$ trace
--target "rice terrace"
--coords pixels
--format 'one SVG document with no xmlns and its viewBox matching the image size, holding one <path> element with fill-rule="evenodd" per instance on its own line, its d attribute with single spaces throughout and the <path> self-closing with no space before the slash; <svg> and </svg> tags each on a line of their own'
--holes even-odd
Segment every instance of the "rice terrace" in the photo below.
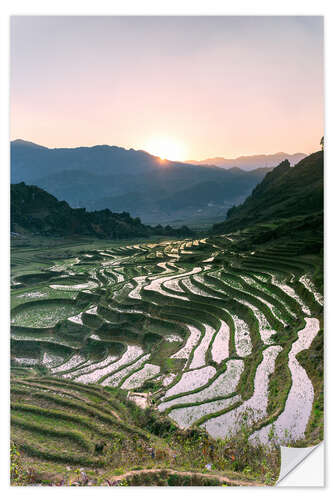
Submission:
<svg viewBox="0 0 333 500">
<path fill-rule="evenodd" d="M 269 448 L 277 444 L 314 443 L 321 439 L 322 404 L 321 385 L 313 365 L 319 359 L 322 346 L 322 296 L 315 283 L 319 262 L 314 255 L 299 255 L 305 241 L 261 245 L 258 250 L 239 252 L 238 247 L 250 237 L 249 230 L 223 235 L 192 239 L 107 245 L 99 243 L 52 249 L 13 248 L 12 307 L 12 439 L 23 452 L 27 462 L 43 461 L 46 471 L 51 463 L 69 475 L 82 466 L 95 470 L 118 469 L 123 473 L 134 455 L 136 465 L 157 470 L 172 483 L 172 474 L 161 470 L 191 467 L 201 472 L 207 463 L 213 463 L 216 471 L 231 470 L 226 483 L 244 478 L 241 454 L 235 443 L 246 436 L 247 445 L 265 449 L 273 461 L 279 461 Z M 249 469 L 246 481 L 274 481 L 277 463 L 267 464 L 261 472 Z M 211 484 L 204 476 L 189 484 Z M 177 473 L 173 484 L 188 484 Z M 117 481 L 139 481 L 142 474 Z M 206 450 L 200 457 L 196 451 L 199 442 Z"/>
<path fill-rule="evenodd" d="M 293 485 L 294 468 L 313 447 L 324 450 L 324 69 L 324 15 L 267 15 L 251 5 L 253 15 L 229 15 L 193 14 L 149 15 L 65 15 L 12 15 L 10 21 L 10 284 L 10 434 L 7 448 L 10 455 L 10 486 L 180 486 L 251 487 Z M 324 486 L 324 466 L 306 475 L 310 486 Z"/>
</svg>

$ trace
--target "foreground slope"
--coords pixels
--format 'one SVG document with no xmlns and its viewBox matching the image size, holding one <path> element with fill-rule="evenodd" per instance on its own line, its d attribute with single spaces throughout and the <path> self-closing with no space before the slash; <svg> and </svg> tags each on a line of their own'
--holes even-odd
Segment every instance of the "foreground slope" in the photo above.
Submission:
<svg viewBox="0 0 333 500">
<path fill-rule="evenodd" d="M 168 419 L 151 410 L 144 411 L 126 398 L 126 392 L 94 385 L 88 386 L 54 377 L 36 377 L 34 369 L 13 369 L 11 391 L 12 457 L 13 461 L 12 484 L 103 485 L 172 485 L 176 486 L 185 485 L 260 485 L 262 477 L 250 478 L 231 470 L 224 472 L 219 465 L 223 448 L 218 448 L 205 432 L 182 432 Z M 203 472 L 208 459 L 215 464 L 214 471 L 209 474 Z M 227 453 L 223 463 L 232 462 Z M 202 453 L 197 455 L 201 447 Z"/>
</svg>

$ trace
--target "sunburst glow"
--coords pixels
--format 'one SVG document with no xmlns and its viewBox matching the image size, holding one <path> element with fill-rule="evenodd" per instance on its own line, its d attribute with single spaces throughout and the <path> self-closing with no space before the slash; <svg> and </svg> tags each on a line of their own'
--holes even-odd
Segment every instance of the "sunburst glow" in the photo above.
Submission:
<svg viewBox="0 0 333 500">
<path fill-rule="evenodd" d="M 151 154 L 159 157 L 163 160 L 180 161 L 184 161 L 186 158 L 186 150 L 185 145 L 169 137 L 155 137 L 147 142 L 147 145 L 144 149 Z"/>
</svg>

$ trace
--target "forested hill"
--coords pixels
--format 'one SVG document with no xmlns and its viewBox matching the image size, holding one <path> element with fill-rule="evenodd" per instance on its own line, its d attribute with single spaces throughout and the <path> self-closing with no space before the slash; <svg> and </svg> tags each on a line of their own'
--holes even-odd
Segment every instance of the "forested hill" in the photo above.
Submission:
<svg viewBox="0 0 333 500">
<path fill-rule="evenodd" d="M 267 174 L 264 178 L 255 188 L 250 196 L 246 199 L 244 203 L 236 207 L 232 207 L 228 212 L 226 221 L 213 225 L 213 233 L 227 233 L 257 224 L 275 221 L 285 221 L 297 218 L 305 225 L 318 224 L 322 227 L 323 209 L 323 151 L 318 151 L 301 160 L 295 167 L 291 167 L 288 160 L 283 161 L 274 170 Z"/>
<path fill-rule="evenodd" d="M 46 236 L 63 236 L 84 235 L 105 238 L 116 239 L 138 237 L 148 237 L 152 235 L 179 236 L 193 236 L 193 232 L 185 226 L 179 229 L 174 229 L 170 226 L 163 227 L 159 226 L 153 227 L 142 224 L 139 218 L 132 218 L 128 212 L 114 213 L 107 209 L 88 213 L 84 208 L 73 209 L 64 201 L 59 201 L 52 195 L 37 186 L 29 186 L 23 182 L 18 184 L 11 184 L 11 231 L 19 233 L 31 233 Z"/>
</svg>

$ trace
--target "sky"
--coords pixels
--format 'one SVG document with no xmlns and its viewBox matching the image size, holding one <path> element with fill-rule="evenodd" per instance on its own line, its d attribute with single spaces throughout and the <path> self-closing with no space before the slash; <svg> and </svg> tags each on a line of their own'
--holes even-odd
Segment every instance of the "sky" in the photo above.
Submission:
<svg viewBox="0 0 333 500">
<path fill-rule="evenodd" d="M 310 153 L 318 150 L 324 124 L 323 79 L 323 17 L 270 16 L 252 17 L 211 16 L 147 17 L 13 16 L 11 23 L 11 139 L 21 138 L 49 147 L 73 147 L 106 144 L 144 150 L 172 160 L 199 160 L 219 156 L 233 158 L 242 155 L 282 152 L 297 152 Z"/>
</svg>

